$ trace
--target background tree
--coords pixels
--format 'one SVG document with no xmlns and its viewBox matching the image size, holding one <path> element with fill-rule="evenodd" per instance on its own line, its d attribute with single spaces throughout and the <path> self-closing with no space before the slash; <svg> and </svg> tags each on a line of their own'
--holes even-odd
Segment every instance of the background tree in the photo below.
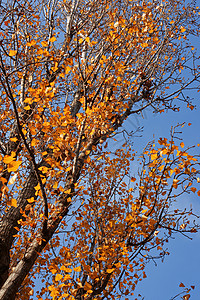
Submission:
<svg viewBox="0 0 200 300">
<path fill-rule="evenodd" d="M 197 36 L 199 32 L 198 8 L 191 4 L 186 7 L 182 1 L 78 1 L 23 1 L 1 1 L 0 45 L 1 117 L 0 165 L 1 204 L 0 239 L 0 299 L 115 299 L 132 294 L 139 280 L 146 277 L 144 269 L 146 264 L 154 255 L 162 257 L 166 254 L 164 244 L 175 230 L 183 234 L 194 232 L 198 229 L 192 211 L 173 210 L 173 201 L 184 193 L 197 190 L 191 185 L 198 180 L 199 164 L 198 159 L 176 139 L 179 129 L 172 129 L 170 138 L 160 138 L 158 143 L 149 143 L 141 158 L 141 166 L 138 176 L 129 132 L 122 127 L 125 120 L 132 115 L 141 114 L 148 106 L 156 114 L 170 109 L 178 111 L 178 100 L 182 101 L 191 109 L 195 108 L 187 95 L 187 89 L 198 89 L 199 79 L 198 56 L 194 47 L 189 44 L 190 35 Z M 112 149 L 112 139 L 117 136 L 121 129 L 124 135 L 124 145 L 119 149 Z M 36 273 L 41 274 L 44 285 L 39 291 L 34 290 Z"/>
</svg>

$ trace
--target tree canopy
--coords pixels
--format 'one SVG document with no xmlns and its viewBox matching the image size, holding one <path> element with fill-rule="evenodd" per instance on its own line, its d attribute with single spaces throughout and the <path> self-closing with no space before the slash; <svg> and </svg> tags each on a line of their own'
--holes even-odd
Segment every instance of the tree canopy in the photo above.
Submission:
<svg viewBox="0 0 200 300">
<path fill-rule="evenodd" d="M 168 137 L 162 137 L 157 141 L 150 141 L 139 158 L 139 170 L 133 143 L 134 133 L 124 127 L 124 122 L 133 115 L 141 115 L 147 108 L 153 113 L 162 113 L 169 110 L 179 112 L 181 102 L 193 111 L 194 105 L 187 90 L 199 90 L 199 54 L 194 44 L 199 34 L 199 8 L 193 3 L 175 0 L 168 1 L 110 0 L 47 0 L 25 1 L 7 0 L 0 3 L 0 113 L 0 208 L 1 212 L 0 227 L 0 300 L 25 299 L 76 299 L 130 299 L 138 282 L 146 277 L 145 264 L 155 256 L 163 258 L 166 254 L 165 244 L 175 231 L 188 235 L 200 229 L 192 210 L 174 209 L 174 203 L 185 193 L 195 192 L 200 196 L 196 184 L 199 180 L 199 152 L 186 147 L 177 137 L 182 125 L 174 127 Z M 113 139 L 118 139 L 119 134 L 123 134 L 123 145 L 118 149 L 113 146 Z M 41 277 L 40 285 L 36 286 L 37 276 Z"/>
</svg>

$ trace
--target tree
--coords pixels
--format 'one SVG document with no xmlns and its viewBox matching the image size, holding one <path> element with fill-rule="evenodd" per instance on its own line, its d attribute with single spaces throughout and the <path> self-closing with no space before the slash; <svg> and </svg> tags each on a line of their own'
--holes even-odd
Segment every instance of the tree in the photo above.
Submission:
<svg viewBox="0 0 200 300">
<path fill-rule="evenodd" d="M 122 295 L 131 295 L 138 282 L 146 276 L 144 269 L 146 264 L 154 255 L 164 257 L 166 253 L 164 245 L 175 230 L 183 234 L 194 232 L 199 228 L 192 211 L 173 209 L 173 202 L 184 193 L 197 191 L 193 183 L 198 182 L 199 166 L 198 156 L 192 155 L 177 138 L 180 126 L 173 128 L 169 140 L 165 137 L 148 144 L 141 157 L 139 175 L 134 161 L 135 155 L 131 143 L 132 135 L 123 128 L 124 121 L 132 115 L 140 114 L 149 107 L 153 113 L 161 113 L 166 110 L 180 111 L 178 101 L 182 101 L 191 109 L 195 108 L 187 94 L 187 89 L 198 89 L 200 75 L 196 50 L 189 42 L 191 36 L 198 36 L 199 30 L 198 10 L 192 3 L 185 6 L 183 2 L 175 0 L 167 2 L 157 1 L 100 0 L 83 1 L 79 0 L 21 1 L 10 0 L 1 3 L 0 59 L 1 103 L 0 178 L 1 194 L 0 249 L 0 299 L 34 299 L 50 299 L 116 299 Z M 121 131 L 124 135 L 124 145 L 119 149 L 113 149 L 112 141 Z M 41 274 L 44 285 L 39 291 L 34 291 L 36 273 Z"/>
</svg>

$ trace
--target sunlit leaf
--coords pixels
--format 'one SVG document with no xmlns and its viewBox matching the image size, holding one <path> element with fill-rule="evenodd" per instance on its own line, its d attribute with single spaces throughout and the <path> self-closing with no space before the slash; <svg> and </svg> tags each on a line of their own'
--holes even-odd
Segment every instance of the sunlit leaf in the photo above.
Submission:
<svg viewBox="0 0 200 300">
<path fill-rule="evenodd" d="M 11 57 L 16 55 L 17 53 L 17 51 L 15 50 L 10 50 L 9 55 L 10 57 L 11 55 Z"/>
<path fill-rule="evenodd" d="M 73 269 L 75 272 L 81 272 L 81 266 L 77 267 Z"/>
<path fill-rule="evenodd" d="M 58 273 L 55 277 L 55 281 L 60 281 L 63 277 L 63 275 L 59 274 Z"/>
<path fill-rule="evenodd" d="M 53 43 L 54 42 L 56 41 L 56 37 L 54 36 L 50 38 L 49 41 Z"/>
<path fill-rule="evenodd" d="M 11 206 L 16 207 L 17 207 L 17 200 L 13 198 L 12 200 L 11 198 Z"/>
<path fill-rule="evenodd" d="M 12 161 L 12 162 L 8 164 L 8 172 L 13 172 L 17 171 L 17 170 L 22 163 L 22 161 Z"/>
</svg>

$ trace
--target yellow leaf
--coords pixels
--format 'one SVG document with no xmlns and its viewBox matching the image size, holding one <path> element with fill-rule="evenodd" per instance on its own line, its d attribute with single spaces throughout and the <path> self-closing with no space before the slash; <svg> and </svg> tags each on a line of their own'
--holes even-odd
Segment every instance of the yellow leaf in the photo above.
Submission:
<svg viewBox="0 0 200 300">
<path fill-rule="evenodd" d="M 148 43 L 143 43 L 140 45 L 144 48 L 148 46 Z"/>
<path fill-rule="evenodd" d="M 70 268 L 68 268 L 64 265 L 63 264 L 60 268 L 60 270 L 70 273 L 68 272 L 72 272 L 72 269 Z"/>
<path fill-rule="evenodd" d="M 33 99 L 30 97 L 26 97 L 28 98 L 25 98 L 24 102 L 30 104 L 34 103 L 33 102 Z"/>
<path fill-rule="evenodd" d="M 57 295 L 58 295 L 58 291 L 57 290 L 54 286 L 50 286 L 49 289 L 51 292 L 50 296 L 54 298 L 52 299 L 55 300 Z"/>
<path fill-rule="evenodd" d="M 121 263 L 120 262 L 115 264 L 116 268 L 120 268 L 121 267 Z"/>
<path fill-rule="evenodd" d="M 27 43 L 27 46 L 30 47 L 35 45 L 36 43 L 35 39 L 34 41 L 33 39 L 32 41 Z"/>
<path fill-rule="evenodd" d="M 16 142 L 18 140 L 15 136 L 14 138 L 10 138 L 10 139 L 12 142 Z"/>
<path fill-rule="evenodd" d="M 70 194 L 71 193 L 71 189 L 69 189 L 63 192 L 66 194 Z"/>
<path fill-rule="evenodd" d="M 10 50 L 9 55 L 10 56 L 15 56 L 17 52 L 16 50 Z"/>
<path fill-rule="evenodd" d="M 53 274 L 57 273 L 57 270 L 55 268 L 51 268 L 53 269 L 50 269 L 51 273 Z"/>
<path fill-rule="evenodd" d="M 157 159 L 157 153 L 151 155 L 151 159 L 152 161 Z"/>
<path fill-rule="evenodd" d="M 27 199 L 28 204 L 29 203 L 33 203 L 35 201 L 34 197 L 29 198 L 31 199 Z"/>
<path fill-rule="evenodd" d="M 49 44 L 45 41 L 42 41 L 41 43 L 43 47 L 47 47 L 48 45 Z"/>
<path fill-rule="evenodd" d="M 59 274 L 57 274 L 55 278 L 55 281 L 58 281 L 62 279 L 63 275 Z"/>
<path fill-rule="evenodd" d="M 56 181 L 53 186 L 54 189 L 57 189 L 58 185 L 58 183 Z"/>
<path fill-rule="evenodd" d="M 52 42 L 56 41 L 56 37 L 54 37 L 56 36 L 52 37 L 48 40 L 51 42 Z"/>
<path fill-rule="evenodd" d="M 33 188 L 37 191 L 40 190 L 40 186 L 39 183 Z"/>
<path fill-rule="evenodd" d="M 90 42 L 90 38 L 88 37 L 87 36 L 85 40 L 87 40 L 85 41 L 89 43 Z"/>
<path fill-rule="evenodd" d="M 21 164 L 23 162 L 21 161 L 14 161 L 8 164 L 8 172 L 15 172 Z"/>
<path fill-rule="evenodd" d="M 25 110 L 30 110 L 32 108 L 29 106 L 30 105 L 24 107 Z"/>
<path fill-rule="evenodd" d="M 80 272 L 81 271 L 81 267 L 80 266 L 73 269 L 75 272 Z"/>
<path fill-rule="evenodd" d="M 65 268 L 65 272 L 69 272 L 67 273 L 72 272 L 72 269 L 70 268 Z"/>
<path fill-rule="evenodd" d="M 63 78 L 65 78 L 65 74 L 64 73 L 60 73 L 60 75 L 59 76 Z"/>
<path fill-rule="evenodd" d="M 110 269 L 106 269 L 108 270 L 105 272 L 110 273 L 111 273 L 116 269 L 114 268 Z"/>
<path fill-rule="evenodd" d="M 17 200 L 16 199 L 12 199 L 11 202 L 11 206 L 16 207 L 17 207 Z"/>
<path fill-rule="evenodd" d="M 3 177 L 0 177 L 0 181 L 4 184 L 8 181 Z"/>
<path fill-rule="evenodd" d="M 70 72 L 71 68 L 72 67 L 66 66 L 65 69 L 65 74 L 68 74 Z"/>
<path fill-rule="evenodd" d="M 31 145 L 32 147 L 37 145 L 37 141 L 34 137 L 32 141 L 31 140 Z"/>
<path fill-rule="evenodd" d="M 182 33 L 186 31 L 186 30 L 182 25 L 180 28 Z"/>
<path fill-rule="evenodd" d="M 44 174 L 48 172 L 49 168 L 44 166 L 40 167 L 37 169 L 43 172 L 41 173 L 45 173 Z"/>
<path fill-rule="evenodd" d="M 176 188 L 178 187 L 178 184 L 179 180 L 175 179 L 173 181 L 173 187 Z"/>
<path fill-rule="evenodd" d="M 3 158 L 3 162 L 7 164 L 8 164 L 15 160 L 15 153 L 14 152 L 10 155 L 12 156 L 7 155 Z"/>
<path fill-rule="evenodd" d="M 66 281 L 71 279 L 71 276 L 68 274 L 64 276 L 64 280 Z"/>
<path fill-rule="evenodd" d="M 45 151 L 43 152 L 42 153 L 43 157 L 44 156 L 48 154 L 48 153 L 49 152 Z"/>
</svg>

